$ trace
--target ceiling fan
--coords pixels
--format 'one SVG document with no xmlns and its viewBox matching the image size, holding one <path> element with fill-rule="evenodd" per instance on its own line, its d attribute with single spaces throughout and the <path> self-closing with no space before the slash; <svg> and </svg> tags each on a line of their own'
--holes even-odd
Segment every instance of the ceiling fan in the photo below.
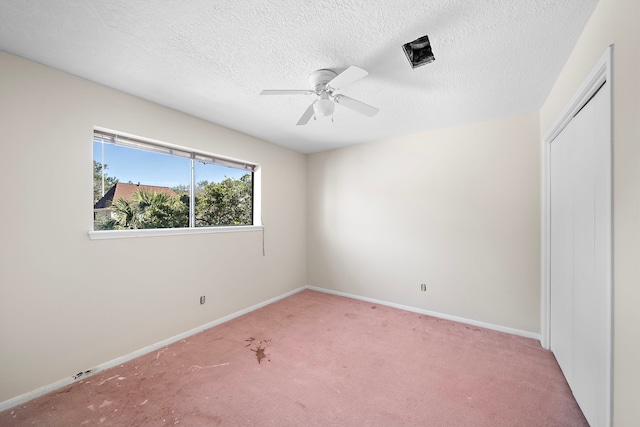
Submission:
<svg viewBox="0 0 640 427">
<path fill-rule="evenodd" d="M 306 110 L 297 123 L 297 125 L 306 125 L 312 117 L 332 115 L 336 104 L 339 104 L 371 118 L 378 113 L 378 109 L 355 99 L 336 93 L 340 89 L 361 79 L 368 75 L 366 71 L 356 66 L 351 66 L 339 74 L 329 69 L 323 69 L 317 70 L 310 74 L 309 78 L 312 89 L 300 90 L 263 90 L 259 95 L 304 95 L 315 94 L 317 98 Z"/>
</svg>

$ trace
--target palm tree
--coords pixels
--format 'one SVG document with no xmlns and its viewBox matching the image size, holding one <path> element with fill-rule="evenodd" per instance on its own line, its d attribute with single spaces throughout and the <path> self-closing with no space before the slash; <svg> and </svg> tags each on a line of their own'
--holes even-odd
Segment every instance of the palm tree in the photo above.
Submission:
<svg viewBox="0 0 640 427">
<path fill-rule="evenodd" d="M 165 193 L 140 189 L 133 194 L 131 202 L 125 200 L 120 198 L 113 203 L 113 216 L 115 220 L 115 229 L 135 229 L 158 228 L 175 228 L 188 226 L 188 208 L 179 198 L 171 197 Z"/>
<path fill-rule="evenodd" d="M 129 202 L 122 198 L 118 198 L 112 205 L 113 215 L 113 219 L 115 219 L 115 229 L 138 229 L 138 223 L 139 215 L 137 211 L 137 207 L 132 203 Z"/>
</svg>

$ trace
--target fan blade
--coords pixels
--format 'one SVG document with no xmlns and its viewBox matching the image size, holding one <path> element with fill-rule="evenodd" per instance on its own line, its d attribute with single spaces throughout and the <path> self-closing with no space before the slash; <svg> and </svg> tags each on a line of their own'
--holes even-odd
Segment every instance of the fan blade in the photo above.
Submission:
<svg viewBox="0 0 640 427">
<path fill-rule="evenodd" d="M 374 107 L 349 97 L 342 95 L 337 95 L 334 99 L 336 103 L 340 104 L 346 107 L 364 115 L 371 117 L 375 116 L 379 110 Z"/>
<path fill-rule="evenodd" d="M 315 92 L 311 90 L 264 90 L 259 94 L 262 95 L 305 95 L 310 94 Z"/>
<path fill-rule="evenodd" d="M 334 89 L 338 89 L 353 83 L 363 78 L 368 75 L 368 72 L 363 69 L 356 66 L 351 66 L 332 79 L 327 85 Z"/>
<path fill-rule="evenodd" d="M 313 103 L 309 105 L 309 106 L 305 111 L 299 120 L 296 124 L 297 125 L 304 125 L 308 123 L 311 118 L 314 114 Z"/>
</svg>

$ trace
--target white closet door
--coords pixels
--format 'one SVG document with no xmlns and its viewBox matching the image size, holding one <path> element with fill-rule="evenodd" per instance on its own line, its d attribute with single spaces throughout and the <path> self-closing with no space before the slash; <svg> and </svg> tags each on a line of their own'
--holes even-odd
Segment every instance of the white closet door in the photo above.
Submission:
<svg viewBox="0 0 640 427">
<path fill-rule="evenodd" d="M 607 426 L 607 382 L 610 316 L 607 277 L 608 255 L 607 230 L 610 226 L 610 203 L 607 198 L 605 173 L 609 173 L 609 128 L 607 92 L 609 88 L 606 83 L 573 119 L 551 144 L 550 164 L 551 194 L 551 256 L 550 260 L 551 296 L 551 347 L 586 418 L 592 426 Z"/>
<path fill-rule="evenodd" d="M 573 364 L 573 196 L 572 192 L 573 182 L 572 152 L 575 139 L 575 129 L 570 123 L 550 146 L 551 152 L 550 156 L 551 202 L 551 244 L 550 273 L 551 281 L 550 296 L 551 325 L 550 346 L 569 383 L 572 379 Z"/>
</svg>

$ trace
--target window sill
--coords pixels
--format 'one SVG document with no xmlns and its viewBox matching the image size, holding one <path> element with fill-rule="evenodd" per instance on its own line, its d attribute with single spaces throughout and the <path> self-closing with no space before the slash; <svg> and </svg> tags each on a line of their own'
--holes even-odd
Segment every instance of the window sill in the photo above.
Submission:
<svg viewBox="0 0 640 427">
<path fill-rule="evenodd" d="M 91 231 L 87 232 L 91 240 L 96 240 L 126 238 L 153 237 L 160 236 L 186 235 L 197 234 L 206 234 L 244 232 L 259 231 L 263 230 L 263 226 L 256 225 L 250 226 L 231 226 L 209 227 L 187 228 L 161 229 L 148 229 L 126 230 L 111 230 Z"/>
</svg>

